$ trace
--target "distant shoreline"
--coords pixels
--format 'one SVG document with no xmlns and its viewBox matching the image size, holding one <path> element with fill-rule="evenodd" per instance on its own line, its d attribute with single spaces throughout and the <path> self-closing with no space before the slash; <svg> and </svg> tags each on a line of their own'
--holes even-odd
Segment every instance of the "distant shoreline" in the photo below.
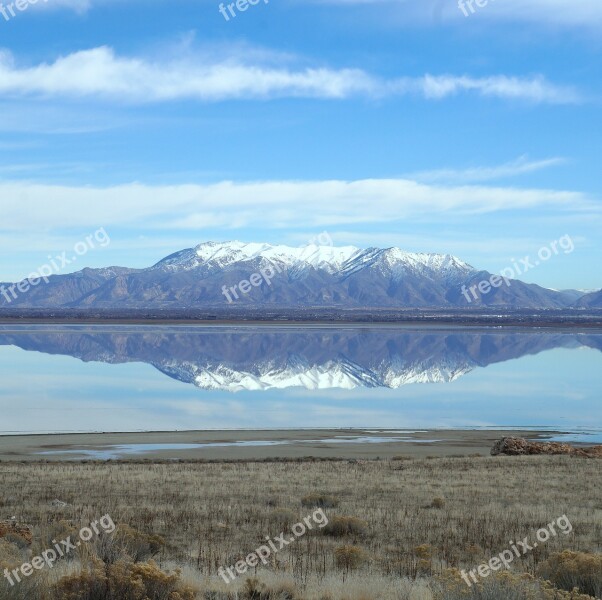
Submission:
<svg viewBox="0 0 602 600">
<path fill-rule="evenodd" d="M 501 427 L 489 429 L 424 429 L 378 428 L 235 430 L 176 431 L 152 432 L 27 434 L 0 435 L 0 462 L 22 461 L 36 462 L 111 461 L 145 462 L 178 460 L 183 461 L 228 461 L 329 460 L 342 460 L 404 457 L 409 458 L 446 457 L 479 455 L 488 457 L 495 442 L 504 437 L 523 437 L 533 440 L 542 440 L 571 433 L 563 430 L 517 428 L 511 429 Z M 583 442 L 571 442 L 575 445 L 591 445 Z"/>
<path fill-rule="evenodd" d="M 0 309 L 0 324 L 93 324 L 158 325 L 289 326 L 347 326 L 396 325 L 419 326 L 484 327 L 593 328 L 602 328 L 602 310 L 585 310 L 563 309 L 538 311 L 523 309 L 496 308 L 461 310 L 433 309 L 400 309 L 378 308 L 346 309 L 324 308 L 288 309 L 274 308 L 231 310 L 221 307 L 202 309 L 120 309 L 86 310 L 78 309 Z"/>
</svg>

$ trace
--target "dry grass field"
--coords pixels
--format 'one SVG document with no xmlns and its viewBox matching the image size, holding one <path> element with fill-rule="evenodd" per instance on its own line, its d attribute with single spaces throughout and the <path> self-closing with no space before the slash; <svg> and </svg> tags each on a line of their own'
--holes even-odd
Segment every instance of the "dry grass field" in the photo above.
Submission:
<svg viewBox="0 0 602 600">
<path fill-rule="evenodd" d="M 102 532 L 50 568 L 41 569 L 12 587 L 4 577 L 0 582 L 0 600 L 277 600 L 454 600 L 462 598 L 481 600 L 577 598 L 602 597 L 602 463 L 598 460 L 544 456 L 520 458 L 490 457 L 341 461 L 170 463 L 0 463 L 0 521 L 16 517 L 16 522 L 33 526 L 32 546 L 15 534 L 0 539 L 0 567 L 12 569 L 104 515 L 108 514 L 118 527 L 110 536 Z M 509 547 L 509 542 L 524 539 L 564 514 L 574 528 L 569 535 L 559 534 L 514 561 L 510 572 L 500 570 L 470 588 L 460 579 L 458 569 L 473 569 Z M 219 567 L 232 565 L 284 531 L 290 537 L 290 527 L 321 507 L 329 520 L 328 527 L 312 529 L 272 556 L 265 568 L 253 567 L 228 585 L 217 575 Z M 566 591 L 576 586 L 581 587 L 582 594 Z"/>
</svg>

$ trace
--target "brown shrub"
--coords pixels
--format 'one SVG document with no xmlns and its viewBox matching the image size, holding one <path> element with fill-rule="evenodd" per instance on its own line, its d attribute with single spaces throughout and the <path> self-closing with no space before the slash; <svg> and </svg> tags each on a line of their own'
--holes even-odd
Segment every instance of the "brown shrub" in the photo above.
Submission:
<svg viewBox="0 0 602 600">
<path fill-rule="evenodd" d="M 297 516 L 291 509 L 279 508 L 281 509 L 276 509 L 270 513 L 269 518 L 270 523 L 279 528 L 284 530 L 288 528 L 297 521 Z"/>
<path fill-rule="evenodd" d="M 0 539 L 0 564 L 11 564 L 15 563 L 22 564 L 24 555 L 23 549 L 19 544 L 15 544 L 8 537 L 6 538 Z"/>
<path fill-rule="evenodd" d="M 332 517 L 327 525 L 323 529 L 324 534 L 335 537 L 341 537 L 347 535 L 362 535 L 366 533 L 367 529 L 367 522 L 356 517 L 346 516 L 339 516 L 335 517 Z"/>
<path fill-rule="evenodd" d="M 337 547 L 334 552 L 335 560 L 337 567 L 345 569 L 347 571 L 355 569 L 362 565 L 366 560 L 367 557 L 365 553 L 360 547 L 351 545 L 343 545 Z"/>
<path fill-rule="evenodd" d="M 296 587 L 293 583 L 276 583 L 269 586 L 265 583 L 260 582 L 259 578 L 248 578 L 245 582 L 243 589 L 243 593 L 242 597 L 246 600 L 294 600 L 298 599 Z"/>
<path fill-rule="evenodd" d="M 152 561 L 143 563 L 120 562 L 113 565 L 107 565 L 98 560 L 92 562 L 90 567 L 76 574 L 62 577 L 52 590 L 55 600 L 194 600 L 196 594 L 193 589 L 180 585 L 180 571 L 169 574 L 164 572 Z"/>
<path fill-rule="evenodd" d="M 445 504 L 445 499 L 441 497 L 437 497 L 435 498 L 434 498 L 430 506 L 431 508 L 440 509 L 444 508 Z"/>
<path fill-rule="evenodd" d="M 31 528 L 29 525 L 20 524 L 15 521 L 5 521 L 0 523 L 0 538 L 4 538 L 10 536 L 13 538 L 18 537 L 22 539 L 25 545 L 30 545 L 33 538 Z"/>
<path fill-rule="evenodd" d="M 561 591 L 544 582 L 538 580 L 528 574 L 516 575 L 508 571 L 493 573 L 487 578 L 480 580 L 469 588 L 461 576 L 461 572 L 456 569 L 449 569 L 436 579 L 431 586 L 435 600 L 596 600 L 590 596 L 574 592 Z"/>
<path fill-rule="evenodd" d="M 414 552 L 419 559 L 424 560 L 430 560 L 435 553 L 435 549 L 428 544 L 423 544 L 414 548 Z"/>
<path fill-rule="evenodd" d="M 14 534 L 8 533 L 5 537 L 0 539 L 0 542 L 5 542 L 14 546 L 21 550 L 27 549 L 31 545 L 31 541 L 29 541 L 20 535 L 18 534 Z"/>
<path fill-rule="evenodd" d="M 309 494 L 302 498 L 301 502 L 302 506 L 312 508 L 312 507 L 321 508 L 335 508 L 339 505 L 339 501 L 336 496 L 318 493 Z"/>
<path fill-rule="evenodd" d="M 600 598 L 602 594 L 602 554 L 593 554 L 581 552 L 565 551 L 552 555 L 539 566 L 538 575 L 544 579 L 549 581 L 558 588 L 569 591 L 577 588 L 582 592 Z"/>
<path fill-rule="evenodd" d="M 145 534 L 127 525 L 119 525 L 113 535 L 116 544 L 122 547 L 122 549 L 135 562 L 143 561 L 156 556 L 165 544 L 164 540 L 160 536 Z"/>
</svg>

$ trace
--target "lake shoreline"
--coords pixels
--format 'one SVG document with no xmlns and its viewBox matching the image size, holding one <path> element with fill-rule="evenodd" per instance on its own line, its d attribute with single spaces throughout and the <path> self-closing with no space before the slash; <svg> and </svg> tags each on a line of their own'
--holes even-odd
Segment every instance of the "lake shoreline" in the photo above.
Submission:
<svg viewBox="0 0 602 600">
<path fill-rule="evenodd" d="M 563 430 L 507 428 L 491 429 L 400 429 L 356 428 L 335 429 L 316 429 L 219 430 L 189 431 L 29 434 L 4 434 L 0 436 L 0 461 L 57 462 L 88 460 L 137 461 L 161 461 L 168 460 L 191 461 L 244 461 L 317 459 L 336 460 L 391 458 L 464 457 L 473 455 L 488 456 L 495 442 L 504 437 L 524 437 L 531 440 L 544 440 L 572 434 Z M 583 442 L 572 441 L 575 446 L 591 445 Z"/>
<path fill-rule="evenodd" d="M 76 308 L 12 308 L 0 307 L 0 324 L 57 324 L 190 325 L 205 326 L 210 325 L 233 326 L 357 326 L 388 325 L 480 327 L 501 327 L 576 328 L 597 329 L 602 328 L 602 309 L 576 309 L 572 308 L 538 309 L 513 308 L 506 306 L 490 306 L 465 308 L 455 307 L 428 307 L 418 308 L 376 307 L 351 308 L 347 307 L 290 307 L 268 306 L 256 307 L 205 306 L 201 307 L 99 308 L 94 309 Z"/>
<path fill-rule="evenodd" d="M 520 330 L 539 329 L 564 330 L 602 331 L 602 318 L 592 321 L 585 320 L 573 322 L 555 321 L 483 319 L 466 320 L 441 318 L 425 320 L 416 319 L 380 320 L 271 320 L 199 319 L 113 319 L 95 318 L 83 319 L 79 318 L 69 319 L 65 318 L 49 319 L 25 319 L 0 317 L 0 325 L 38 326 L 49 325 L 69 325 L 74 326 L 97 325 L 173 326 L 203 327 L 270 328 L 297 328 L 314 327 L 318 328 L 365 327 L 404 327 L 420 329 L 498 329 L 502 330 L 514 328 Z"/>
</svg>

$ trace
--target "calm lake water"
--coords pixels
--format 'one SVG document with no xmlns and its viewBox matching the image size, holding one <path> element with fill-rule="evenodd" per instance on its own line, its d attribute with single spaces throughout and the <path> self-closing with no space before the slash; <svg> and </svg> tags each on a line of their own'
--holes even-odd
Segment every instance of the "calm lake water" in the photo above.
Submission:
<svg viewBox="0 0 602 600">
<path fill-rule="evenodd" d="M 385 326 L 336 328 L 313 326 L 228 327 L 160 326 L 26 326 L 0 325 L 0 432 L 114 431 L 267 428 L 405 428 L 528 427 L 597 434 L 581 436 L 582 441 L 602 440 L 602 332 L 504 329 L 444 329 Z"/>
</svg>

